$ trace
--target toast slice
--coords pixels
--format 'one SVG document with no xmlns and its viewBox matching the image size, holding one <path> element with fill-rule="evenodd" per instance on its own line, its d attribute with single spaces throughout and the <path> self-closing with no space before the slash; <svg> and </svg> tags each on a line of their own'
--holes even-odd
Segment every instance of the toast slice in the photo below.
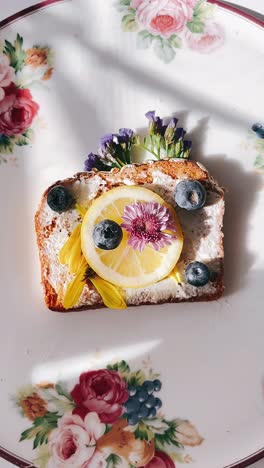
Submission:
<svg viewBox="0 0 264 468">
<path fill-rule="evenodd" d="M 223 294 L 224 288 L 223 270 L 224 266 L 223 235 L 222 231 L 224 210 L 224 191 L 208 173 L 206 169 L 201 165 L 192 161 L 182 160 L 164 160 L 139 164 L 127 165 L 120 170 L 114 169 L 110 172 L 87 172 L 79 173 L 71 178 L 57 182 L 47 189 L 43 195 L 37 212 L 35 216 L 35 224 L 41 267 L 41 275 L 46 305 L 51 310 L 65 312 L 63 302 L 67 286 L 72 279 L 67 266 L 60 263 L 58 255 L 61 249 L 81 219 L 80 213 L 75 207 L 60 214 L 51 210 L 47 203 L 47 196 L 50 189 L 57 185 L 62 185 L 71 191 L 77 203 L 83 206 L 115 187 L 125 185 L 136 185 L 145 187 L 158 194 L 168 203 L 175 207 L 174 195 L 176 184 L 183 179 L 191 179 L 200 181 L 206 190 L 207 198 L 204 207 L 195 211 L 189 211 L 176 207 L 176 211 L 179 218 L 184 236 L 183 248 L 179 262 L 179 271 L 184 273 L 184 269 L 190 262 L 197 261 L 203 262 L 210 268 L 211 274 L 210 280 L 206 285 L 198 287 L 193 286 L 185 281 L 177 282 L 170 276 L 154 284 L 140 288 L 125 288 L 122 292 L 125 301 L 128 306 L 190 301 L 209 301 L 217 299 Z M 101 297 L 91 282 L 87 281 L 78 302 L 71 308 L 67 310 L 78 310 L 105 307 Z"/>
</svg>

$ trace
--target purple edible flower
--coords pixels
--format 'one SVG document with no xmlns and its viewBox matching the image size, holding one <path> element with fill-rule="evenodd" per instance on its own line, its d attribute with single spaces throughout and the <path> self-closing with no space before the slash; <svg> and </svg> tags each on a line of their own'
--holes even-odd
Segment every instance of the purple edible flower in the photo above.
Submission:
<svg viewBox="0 0 264 468">
<path fill-rule="evenodd" d="M 105 134 L 100 140 L 101 145 L 100 148 L 102 154 L 110 153 L 111 154 L 115 152 L 116 145 L 118 142 L 118 140 L 117 135 L 109 133 L 110 134 Z"/>
<path fill-rule="evenodd" d="M 108 145 L 112 143 L 115 135 L 111 133 L 107 134 L 106 134 L 100 138 L 100 141 L 101 145 Z"/>
<path fill-rule="evenodd" d="M 109 168 L 102 162 L 102 158 L 98 155 L 93 153 L 90 153 L 84 163 L 84 170 L 88 172 L 92 171 L 95 168 L 99 170 L 109 170 Z"/>
<path fill-rule="evenodd" d="M 96 163 L 98 162 L 99 158 L 99 156 L 93 153 L 90 153 L 87 157 L 87 158 L 84 163 L 84 170 L 89 172 L 92 171 L 93 168 L 96 167 Z"/>
<path fill-rule="evenodd" d="M 185 136 L 186 132 L 183 128 L 177 128 L 175 134 L 175 141 L 183 140 L 184 136 Z"/>
<path fill-rule="evenodd" d="M 155 117 L 155 111 L 148 111 L 145 115 L 148 120 L 150 121 L 154 121 Z"/>
<path fill-rule="evenodd" d="M 155 116 L 155 111 L 148 111 L 145 115 L 146 117 L 149 121 L 149 131 L 150 135 L 156 135 L 163 134 L 163 123 L 162 119 L 159 118 L 161 117 Z"/>
<path fill-rule="evenodd" d="M 192 143 L 191 141 L 185 140 L 187 141 L 183 141 L 183 158 L 188 159 L 191 151 Z"/>
<path fill-rule="evenodd" d="M 128 128 L 120 128 L 119 131 L 118 137 L 118 141 L 121 143 L 127 143 L 133 138 L 134 134 L 133 130 Z"/>
<path fill-rule="evenodd" d="M 183 150 L 186 151 L 190 150 L 192 146 L 192 142 L 187 140 L 186 139 L 183 143 Z"/>
<path fill-rule="evenodd" d="M 167 128 L 170 128 L 175 129 L 177 125 L 178 121 L 178 119 L 174 117 L 170 120 L 170 121 Z"/>
</svg>

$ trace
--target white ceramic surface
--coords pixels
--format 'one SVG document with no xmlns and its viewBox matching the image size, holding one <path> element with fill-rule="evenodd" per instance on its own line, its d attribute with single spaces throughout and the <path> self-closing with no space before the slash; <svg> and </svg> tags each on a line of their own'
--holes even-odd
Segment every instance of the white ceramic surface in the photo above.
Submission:
<svg viewBox="0 0 264 468">
<path fill-rule="evenodd" d="M 263 50 L 264 29 L 252 22 L 222 8 L 218 9 L 215 19 L 224 31 L 225 39 L 221 47 L 209 54 L 199 54 L 183 46 L 169 63 L 162 62 L 151 49 L 141 50 L 137 48 L 135 33 L 121 31 L 121 14 L 112 2 L 83 0 L 58 3 L 19 20 L 1 30 L 0 39 L 13 41 L 18 33 L 23 37 L 25 48 L 31 48 L 35 44 L 48 45 L 55 54 L 54 75 L 41 86 L 37 82 L 30 91 L 40 107 L 34 122 L 35 137 L 29 146 L 16 146 L 14 152 L 0 165 L 1 199 L 1 292 L 2 332 L 0 349 L 1 371 L 1 446 L 28 460 L 35 458 L 32 448 L 32 440 L 19 442 L 20 433 L 31 425 L 30 421 L 20 415 L 13 401 L 21 387 L 41 381 L 65 380 L 71 390 L 81 372 L 104 366 L 115 358 L 127 360 L 133 370 L 142 368 L 142 361 L 150 357 L 154 370 L 161 373 L 163 410 L 168 419 L 179 418 L 190 420 L 205 440 L 197 447 L 186 446 L 184 455 L 191 455 L 193 468 L 222 468 L 251 455 L 264 447 L 263 354 L 263 264 L 263 175 L 254 169 L 257 139 L 250 129 L 253 123 L 263 120 Z M 162 116 L 177 115 L 193 143 L 192 158 L 201 161 L 228 191 L 225 217 L 226 295 L 215 303 L 171 305 L 116 311 L 104 310 L 65 315 L 49 312 L 44 308 L 39 278 L 39 266 L 33 225 L 34 213 L 43 190 L 55 180 L 69 176 L 82 169 L 85 155 L 96 148 L 100 136 L 123 126 L 139 129 L 146 128 L 145 112 L 153 108 Z"/>
</svg>

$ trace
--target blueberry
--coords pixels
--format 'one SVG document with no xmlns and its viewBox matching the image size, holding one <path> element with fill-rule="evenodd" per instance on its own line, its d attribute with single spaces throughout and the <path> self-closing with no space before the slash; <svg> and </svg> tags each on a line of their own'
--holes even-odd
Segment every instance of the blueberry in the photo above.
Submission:
<svg viewBox="0 0 264 468">
<path fill-rule="evenodd" d="M 73 204 L 74 199 L 71 193 L 68 189 L 63 186 L 59 185 L 57 185 L 49 190 L 47 197 L 47 203 L 50 208 L 54 211 L 60 213 L 61 213 L 68 210 Z"/>
<path fill-rule="evenodd" d="M 186 267 L 185 272 L 185 278 L 188 283 L 194 286 L 198 287 L 203 286 L 209 282 L 210 278 L 210 271 L 208 267 L 203 263 L 196 261 L 191 263 Z"/>
<path fill-rule="evenodd" d="M 140 404 L 137 398 L 135 397 L 131 398 L 129 398 L 126 402 L 124 406 L 125 406 L 125 409 L 128 414 L 133 413 L 138 411 L 140 407 Z"/>
<path fill-rule="evenodd" d="M 145 402 L 147 399 L 149 395 L 148 394 L 146 390 L 142 389 L 140 389 L 137 393 L 137 395 L 136 395 L 140 403 L 141 402 Z"/>
<path fill-rule="evenodd" d="M 149 410 L 143 403 L 140 407 L 139 412 L 138 410 L 138 415 L 139 419 L 143 419 L 148 417 L 149 413 Z"/>
<path fill-rule="evenodd" d="M 160 409 L 162 405 L 162 401 L 158 398 L 155 398 L 155 400 L 154 405 L 155 409 Z"/>
<path fill-rule="evenodd" d="M 149 408 L 150 408 L 154 407 L 155 403 L 155 397 L 153 395 L 149 395 L 149 396 L 146 402 L 145 401 L 145 405 Z"/>
<path fill-rule="evenodd" d="M 132 397 L 136 395 L 137 391 L 137 388 L 135 387 L 129 387 L 129 393 L 131 397 L 132 395 Z"/>
<path fill-rule="evenodd" d="M 122 239 L 123 235 L 120 225 L 115 222 L 107 219 L 100 222 L 94 227 L 93 234 L 93 239 L 96 246 L 97 247 L 104 250 L 112 250 L 118 247 Z"/>
<path fill-rule="evenodd" d="M 143 386 L 145 390 L 146 390 L 148 394 L 152 394 L 154 391 L 154 385 L 152 381 L 151 381 L 148 380 L 144 382 Z"/>
<path fill-rule="evenodd" d="M 139 419 L 139 418 L 137 413 L 131 413 L 133 414 L 129 414 L 127 418 L 127 421 L 129 425 L 134 425 L 138 423 Z"/>
<path fill-rule="evenodd" d="M 157 412 L 155 408 L 151 408 L 149 411 L 148 416 L 150 418 L 152 418 L 156 416 Z"/>
<path fill-rule="evenodd" d="M 159 379 L 155 379 L 153 382 L 155 392 L 157 392 L 161 390 L 162 384 L 160 380 Z"/>
<path fill-rule="evenodd" d="M 174 195 L 175 201 L 179 207 L 183 208 L 189 211 L 196 210 L 203 207 L 205 203 L 206 199 L 206 192 L 204 187 L 199 181 L 195 180 L 183 180 L 177 184 Z"/>
<path fill-rule="evenodd" d="M 257 135 L 260 138 L 264 139 L 264 125 L 260 123 L 255 123 L 254 125 L 253 123 L 252 129 Z"/>
</svg>

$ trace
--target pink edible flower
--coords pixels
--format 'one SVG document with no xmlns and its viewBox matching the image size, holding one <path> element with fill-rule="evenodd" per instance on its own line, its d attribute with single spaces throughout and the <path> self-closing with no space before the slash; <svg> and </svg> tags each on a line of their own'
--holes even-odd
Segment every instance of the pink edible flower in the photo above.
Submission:
<svg viewBox="0 0 264 468">
<path fill-rule="evenodd" d="M 166 246 L 171 244 L 175 236 L 170 233 L 164 231 L 173 231 L 175 234 L 176 226 L 168 208 L 165 206 L 158 203 L 149 202 L 143 203 L 138 202 L 126 206 L 122 218 L 125 222 L 120 225 L 128 231 L 130 235 L 128 243 L 135 250 L 143 251 L 146 245 L 150 244 L 156 251 Z"/>
</svg>

